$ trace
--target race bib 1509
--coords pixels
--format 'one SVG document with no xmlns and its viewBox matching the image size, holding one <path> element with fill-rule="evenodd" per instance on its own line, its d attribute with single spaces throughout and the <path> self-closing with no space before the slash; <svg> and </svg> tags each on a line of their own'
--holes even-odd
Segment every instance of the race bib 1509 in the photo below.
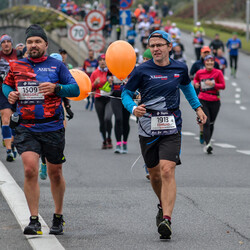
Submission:
<svg viewBox="0 0 250 250">
<path fill-rule="evenodd" d="M 20 81 L 22 82 L 18 82 L 18 84 L 19 100 L 20 104 L 30 105 L 43 104 L 45 99 L 43 94 L 39 93 L 39 89 L 38 87 L 40 83 L 41 82 L 35 81 Z"/>
</svg>

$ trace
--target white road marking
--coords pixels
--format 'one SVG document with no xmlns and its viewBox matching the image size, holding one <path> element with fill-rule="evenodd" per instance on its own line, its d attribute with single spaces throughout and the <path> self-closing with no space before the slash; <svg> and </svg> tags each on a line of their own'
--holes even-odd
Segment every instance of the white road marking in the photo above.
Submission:
<svg viewBox="0 0 250 250">
<path fill-rule="evenodd" d="M 240 109 L 242 110 L 246 110 L 248 109 L 244 106 L 240 106 Z"/>
<path fill-rule="evenodd" d="M 237 152 L 248 155 L 250 155 L 250 150 L 237 150 Z"/>
<path fill-rule="evenodd" d="M 235 98 L 240 98 L 240 94 L 235 94 Z"/>
<path fill-rule="evenodd" d="M 186 131 L 182 131 L 182 133 L 181 131 L 182 135 L 191 136 L 195 136 L 195 133 L 190 132 Z"/>
<path fill-rule="evenodd" d="M 222 143 L 214 143 L 213 145 L 224 148 L 236 148 L 236 146 L 230 144 Z"/>
<path fill-rule="evenodd" d="M 228 80 L 230 79 L 226 76 L 224 76 L 225 81 L 226 80 Z"/>
<path fill-rule="evenodd" d="M 241 104 L 241 101 L 239 100 L 235 100 L 236 105 L 237 104 Z"/>
<path fill-rule="evenodd" d="M 235 82 L 230 83 L 232 84 L 232 86 L 236 87 L 237 85 L 237 83 Z"/>
<path fill-rule="evenodd" d="M 28 224 L 30 215 L 26 200 L 24 194 L 22 190 L 15 181 L 8 171 L 4 165 L 0 160 L 0 190 L 17 220 L 23 231 Z M 39 220 L 42 226 L 43 235 L 39 236 L 37 235 L 31 236 L 33 235 L 24 235 L 27 239 L 33 249 L 35 250 L 54 249 L 61 250 L 65 249 L 60 243 L 54 235 L 49 235 L 49 228 L 41 216 L 39 214 Z"/>
<path fill-rule="evenodd" d="M 235 91 L 237 92 L 241 92 L 241 88 L 236 88 Z"/>
</svg>

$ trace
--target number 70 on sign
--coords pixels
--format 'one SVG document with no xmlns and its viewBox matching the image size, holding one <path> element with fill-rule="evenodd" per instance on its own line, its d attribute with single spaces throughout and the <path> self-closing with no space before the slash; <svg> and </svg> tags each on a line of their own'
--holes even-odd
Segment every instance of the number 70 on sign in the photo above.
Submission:
<svg viewBox="0 0 250 250">
<path fill-rule="evenodd" d="M 73 25 L 70 29 L 69 33 L 72 40 L 80 42 L 80 41 L 84 40 L 86 35 L 87 35 L 87 31 L 88 32 L 86 27 L 82 24 L 77 24 Z"/>
</svg>

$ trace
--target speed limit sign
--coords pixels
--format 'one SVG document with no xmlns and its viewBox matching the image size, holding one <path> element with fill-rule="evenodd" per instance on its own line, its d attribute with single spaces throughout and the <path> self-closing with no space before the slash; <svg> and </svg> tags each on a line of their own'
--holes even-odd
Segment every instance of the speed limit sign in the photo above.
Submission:
<svg viewBox="0 0 250 250">
<path fill-rule="evenodd" d="M 87 34 L 87 32 L 88 32 L 86 27 L 82 24 L 74 24 L 70 29 L 69 33 L 72 40 L 80 42 L 80 41 L 84 40 L 84 39 Z"/>
</svg>

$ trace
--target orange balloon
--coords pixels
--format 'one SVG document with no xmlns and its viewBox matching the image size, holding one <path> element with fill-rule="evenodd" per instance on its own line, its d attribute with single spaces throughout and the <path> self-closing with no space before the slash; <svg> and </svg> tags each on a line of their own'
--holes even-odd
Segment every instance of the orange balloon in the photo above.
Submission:
<svg viewBox="0 0 250 250">
<path fill-rule="evenodd" d="M 68 97 L 68 99 L 75 101 L 79 101 L 84 99 L 89 96 L 90 91 L 91 93 L 92 85 L 90 79 L 86 73 L 80 70 L 76 69 L 71 69 L 69 70 L 71 74 L 77 83 L 79 87 L 80 91 L 80 95 L 77 97 Z"/>
<path fill-rule="evenodd" d="M 136 55 L 134 49 L 128 42 L 122 40 L 118 40 L 109 45 L 105 55 L 105 59 L 107 66 L 111 73 L 117 77 L 118 79 L 123 80 L 131 73 L 135 66 L 136 62 Z"/>
</svg>

